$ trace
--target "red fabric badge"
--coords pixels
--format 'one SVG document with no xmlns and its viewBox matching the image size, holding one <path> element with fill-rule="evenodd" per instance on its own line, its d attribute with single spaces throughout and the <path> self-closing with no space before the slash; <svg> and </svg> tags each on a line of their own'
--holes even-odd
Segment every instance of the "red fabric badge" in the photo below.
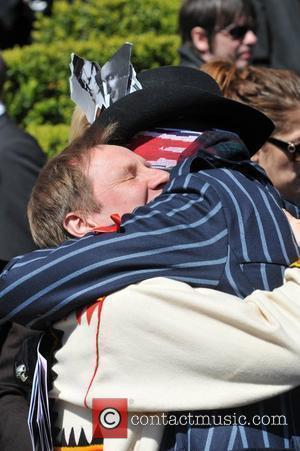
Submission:
<svg viewBox="0 0 300 451">
<path fill-rule="evenodd" d="M 97 234 L 104 233 L 109 233 L 118 232 L 120 229 L 121 222 L 121 218 L 119 214 L 112 214 L 111 217 L 112 221 L 113 219 L 114 224 L 107 226 L 98 226 L 93 229 L 93 233 Z"/>
<path fill-rule="evenodd" d="M 140 132 L 132 138 L 128 146 L 132 151 L 142 157 L 151 164 L 151 167 L 163 169 L 172 169 L 176 164 L 181 155 L 201 134 L 201 132 L 197 132 L 175 129 L 155 129 L 153 130 Z"/>
</svg>

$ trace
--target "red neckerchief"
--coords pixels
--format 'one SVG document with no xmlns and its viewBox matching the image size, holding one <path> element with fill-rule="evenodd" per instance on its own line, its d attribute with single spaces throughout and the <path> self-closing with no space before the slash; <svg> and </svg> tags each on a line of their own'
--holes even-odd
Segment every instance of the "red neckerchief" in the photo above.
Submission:
<svg viewBox="0 0 300 451">
<path fill-rule="evenodd" d="M 96 234 L 105 233 L 110 233 L 117 232 L 120 230 L 121 222 L 121 218 L 119 214 L 113 214 L 110 216 L 114 223 L 114 224 L 107 226 L 98 226 L 94 228 L 93 228 L 92 232 Z"/>
</svg>

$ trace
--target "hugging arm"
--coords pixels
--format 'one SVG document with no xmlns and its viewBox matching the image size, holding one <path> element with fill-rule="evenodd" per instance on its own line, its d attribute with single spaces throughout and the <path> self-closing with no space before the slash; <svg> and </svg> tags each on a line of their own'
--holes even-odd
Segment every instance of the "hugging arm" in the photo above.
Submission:
<svg viewBox="0 0 300 451">
<path fill-rule="evenodd" d="M 286 210 L 284 210 L 284 212 L 289 222 L 292 229 L 298 245 L 300 245 L 300 219 L 296 218 L 298 217 L 293 216 Z"/>
<path fill-rule="evenodd" d="M 220 200 L 208 183 L 198 174 L 189 174 L 189 158 L 174 170 L 173 176 L 163 193 L 152 203 L 137 209 L 134 215 L 123 216 L 123 232 L 119 233 L 100 235 L 90 234 L 79 240 L 71 240 L 55 249 L 34 252 L 22 258 L 14 260 L 1 275 L 0 288 L 0 315 L 5 320 L 12 319 L 17 322 L 35 328 L 44 327 L 67 313 L 93 301 L 100 295 L 105 295 L 137 282 L 157 276 L 162 276 L 182 280 L 195 286 L 216 287 L 224 267 L 227 254 L 227 230 Z"/>
<path fill-rule="evenodd" d="M 242 301 L 237 297 L 214 290 L 200 288 L 195 290 L 186 284 L 162 278 L 148 280 L 120 291 L 105 299 L 101 319 L 101 333 L 99 337 L 99 347 L 104 363 L 94 382 L 94 391 L 104 397 L 109 393 L 116 397 L 124 396 L 132 400 L 131 409 L 138 411 L 152 411 L 224 408 L 247 404 L 282 393 L 299 385 L 300 363 L 299 321 L 300 317 L 300 269 L 287 269 L 285 284 L 271 292 L 257 290 Z M 76 380 L 71 382 L 74 386 L 72 392 L 76 390 Z M 135 337 L 139 337 L 137 347 Z M 88 399 L 91 403 L 92 393 Z"/>
</svg>

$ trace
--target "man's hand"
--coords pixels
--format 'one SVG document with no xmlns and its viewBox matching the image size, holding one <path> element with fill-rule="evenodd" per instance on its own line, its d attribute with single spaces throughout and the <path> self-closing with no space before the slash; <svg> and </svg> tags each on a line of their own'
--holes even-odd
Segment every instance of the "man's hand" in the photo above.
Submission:
<svg viewBox="0 0 300 451">
<path fill-rule="evenodd" d="M 300 219 L 298 219 L 291 215 L 288 211 L 284 210 L 283 210 L 289 222 L 295 236 L 298 245 L 300 245 Z"/>
</svg>

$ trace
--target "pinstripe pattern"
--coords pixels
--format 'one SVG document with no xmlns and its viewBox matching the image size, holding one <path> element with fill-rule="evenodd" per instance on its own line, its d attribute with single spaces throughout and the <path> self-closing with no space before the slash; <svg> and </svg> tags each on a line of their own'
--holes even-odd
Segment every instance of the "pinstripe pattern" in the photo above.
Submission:
<svg viewBox="0 0 300 451">
<path fill-rule="evenodd" d="M 278 450 L 283 451 L 284 449 L 299 451 L 300 447 L 300 418 L 299 413 L 300 391 L 298 388 L 285 395 L 281 395 L 272 399 L 246 407 L 239 407 L 232 409 L 216 411 L 192 412 L 195 415 L 206 415 L 205 424 L 202 428 L 194 426 L 176 427 L 170 426 L 166 428 L 160 449 L 160 451 L 175 451 L 176 447 L 181 450 L 202 451 L 225 451 L 247 449 L 258 451 L 264 449 Z M 287 424 L 284 424 L 283 418 L 281 425 L 273 426 L 269 425 L 251 426 L 252 418 L 258 415 L 261 417 L 281 415 L 286 415 Z M 234 424 L 231 426 L 222 426 L 222 419 L 226 418 L 226 414 L 237 417 L 244 415 L 248 424 L 242 425 Z M 209 426 L 208 424 L 208 415 L 215 418 L 215 426 Z M 177 415 L 187 415 L 187 412 L 181 412 Z"/>
<path fill-rule="evenodd" d="M 238 163 L 237 170 L 213 168 L 213 164 L 224 166 L 224 162 L 210 154 L 207 158 L 212 169 L 200 171 L 204 156 L 201 150 L 199 161 L 193 156 L 186 159 L 172 171 L 172 177 L 163 194 L 149 205 L 137 209 L 134 215 L 125 215 L 122 223 L 126 233 L 96 236 L 90 234 L 80 240 L 73 240 L 55 249 L 39 251 L 17 259 L 11 263 L 10 269 L 2 275 L 0 289 L 0 313 L 6 319 L 16 319 L 24 324 L 41 325 L 60 318 L 62 314 L 91 302 L 100 292 L 104 295 L 145 278 L 163 275 L 198 285 L 213 286 L 221 290 L 243 297 L 256 288 L 268 289 L 281 284 L 283 268 L 298 257 L 298 249 L 290 234 L 288 223 L 278 207 L 282 202 L 277 193 L 259 171 L 261 183 L 251 181 L 254 165 Z M 278 238 L 270 247 L 267 238 L 275 233 Z M 212 145 L 206 132 L 202 137 L 211 151 Z M 197 172 L 190 173 L 191 165 L 197 163 Z M 230 147 L 231 142 L 220 144 L 223 150 L 226 145 Z"/>
<path fill-rule="evenodd" d="M 222 289 L 245 297 L 248 288 L 245 277 L 251 282 L 252 286 L 256 285 L 263 289 L 272 289 L 274 285 L 274 276 L 277 272 L 275 285 L 281 281 L 284 267 L 291 262 L 291 255 L 297 250 L 293 238 L 287 239 L 289 227 L 281 216 L 282 212 L 278 208 L 281 202 L 276 191 L 268 184 L 258 184 L 248 180 L 244 175 L 228 169 L 217 169 L 202 172 L 202 178 L 213 187 L 221 200 L 224 207 L 225 221 L 227 226 L 230 245 L 225 266 L 225 272 L 226 280 Z M 293 445 L 300 435 L 300 425 L 291 414 L 292 410 L 299 412 L 300 395 L 298 389 L 292 396 L 286 395 L 247 407 L 235 410 L 250 419 L 252 415 L 285 415 L 289 426 L 280 426 L 274 427 L 261 425 L 260 427 L 242 426 L 223 426 L 207 428 L 189 428 L 189 443 L 195 444 L 189 448 L 193 450 L 222 451 L 253 448 L 257 449 L 296 449 Z M 180 445 L 179 449 L 187 449 L 187 441 L 183 432 L 177 433 L 170 428 L 166 430 L 161 450 L 175 450 L 173 442 Z M 196 412 L 196 414 L 215 414 L 217 412 Z M 292 207 L 288 210 L 299 215 L 297 209 Z M 222 411 L 223 416 L 228 412 Z"/>
<path fill-rule="evenodd" d="M 14 260 L 1 276 L 0 295 L 0 315 L 6 319 L 12 318 L 24 324 L 43 326 L 69 312 L 85 305 L 96 298 L 150 277 L 163 276 L 185 281 L 195 286 L 207 286 L 243 297 L 257 289 L 271 289 L 281 284 L 283 271 L 288 264 L 299 257 L 298 248 L 291 234 L 289 225 L 280 207 L 284 205 L 276 190 L 270 185 L 266 177 L 250 163 L 229 164 L 227 169 L 222 169 L 226 163 L 213 155 L 205 156 L 201 150 L 198 158 L 194 156 L 186 159 L 172 171 L 171 181 L 165 188 L 163 194 L 149 205 L 137 209 L 134 215 L 125 215 L 122 222 L 123 230 L 117 234 L 96 235 L 90 234 L 80 240 L 73 240 L 55 249 L 39 251 Z M 229 426 L 218 426 L 211 428 L 187 428 L 180 431 L 167 430 L 162 445 L 162 450 L 189 449 L 194 450 L 219 451 L 232 449 L 278 447 L 291 446 L 292 436 L 299 436 L 300 426 L 296 421 L 293 427 L 273 431 L 269 427 Z M 283 406 L 290 422 L 291 403 L 297 398 L 297 393 L 291 397 L 286 396 L 240 410 L 242 414 L 282 412 Z M 253 175 L 257 175 L 259 181 L 253 180 Z M 295 214 L 293 206 L 287 209 Z"/>
</svg>

